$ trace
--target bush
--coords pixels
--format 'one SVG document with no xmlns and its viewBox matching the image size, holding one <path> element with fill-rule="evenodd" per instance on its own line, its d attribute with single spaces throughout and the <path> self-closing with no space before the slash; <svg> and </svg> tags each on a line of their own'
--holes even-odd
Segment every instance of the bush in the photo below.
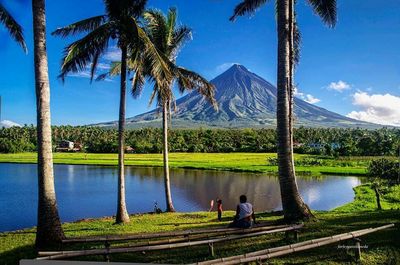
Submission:
<svg viewBox="0 0 400 265">
<path fill-rule="evenodd" d="M 398 162 L 384 158 L 383 158 L 371 161 L 368 167 L 368 173 L 369 177 L 382 179 L 383 180 L 393 181 L 398 182 L 399 180 L 400 171 L 399 166 L 399 162 Z"/>
</svg>

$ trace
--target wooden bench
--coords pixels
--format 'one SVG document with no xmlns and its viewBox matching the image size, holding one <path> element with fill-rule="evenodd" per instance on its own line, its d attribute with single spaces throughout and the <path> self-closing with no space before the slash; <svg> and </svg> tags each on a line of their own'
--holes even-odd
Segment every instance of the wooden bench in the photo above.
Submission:
<svg viewBox="0 0 400 265">
<path fill-rule="evenodd" d="M 355 231 L 317 239 L 310 240 L 289 245 L 278 247 L 266 249 L 254 252 L 246 253 L 246 254 L 228 257 L 205 261 L 192 264 L 193 265 L 212 265 L 216 264 L 225 265 L 230 265 L 246 263 L 253 262 L 260 262 L 269 259 L 282 256 L 293 253 L 307 250 L 332 244 L 338 242 L 351 239 L 355 241 L 355 248 L 356 258 L 360 259 L 361 254 L 360 241 L 358 237 L 385 229 L 389 228 L 394 227 L 394 224 L 390 224 L 374 228 L 369 228 Z"/>
<path fill-rule="evenodd" d="M 62 259 L 82 256 L 95 255 L 104 255 L 107 261 L 110 254 L 140 252 L 144 251 L 159 250 L 187 247 L 191 246 L 208 245 L 211 256 L 214 254 L 214 248 L 213 244 L 216 243 L 270 234 L 282 232 L 286 233 L 292 231 L 295 233 L 304 226 L 301 224 L 299 225 L 289 226 L 257 227 L 248 229 L 226 228 L 209 230 L 194 230 L 142 235 L 116 236 L 108 237 L 92 238 L 70 240 L 67 242 L 102 242 L 106 244 L 106 248 L 85 250 L 59 251 L 51 251 L 39 252 L 38 260 L 47 260 Z M 160 242 L 155 241 L 156 243 L 152 244 L 151 241 L 144 244 L 125 247 L 111 248 L 109 241 L 122 241 L 146 238 L 170 237 L 176 235 L 187 237 L 183 239 L 186 242 L 176 242 L 177 239 L 170 239 Z M 175 240 L 174 243 L 169 243 L 171 240 Z"/>
</svg>

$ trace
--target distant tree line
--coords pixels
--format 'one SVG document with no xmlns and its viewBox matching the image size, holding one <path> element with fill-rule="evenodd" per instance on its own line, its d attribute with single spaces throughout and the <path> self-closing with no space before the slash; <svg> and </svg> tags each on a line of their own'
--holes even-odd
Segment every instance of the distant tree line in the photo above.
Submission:
<svg viewBox="0 0 400 265">
<path fill-rule="evenodd" d="M 396 155 L 400 144 L 400 130 L 384 128 L 376 130 L 355 129 L 319 128 L 301 128 L 294 129 L 294 151 L 298 153 L 337 156 L 367 156 Z M 272 129 L 176 129 L 169 132 L 169 147 L 172 152 L 276 152 L 276 131 Z M 84 127 L 58 126 L 53 128 L 53 142 L 55 146 L 63 140 L 67 140 L 82 144 L 84 152 L 97 153 L 118 153 L 118 131 L 114 129 L 107 129 L 95 127 Z M 37 145 L 36 128 L 32 126 L 25 126 L 21 128 L 17 127 L 0 129 L 0 153 L 12 153 L 36 151 Z M 155 128 L 142 128 L 144 129 L 129 130 L 125 132 L 127 145 L 131 146 L 135 153 L 162 153 L 162 130 Z"/>
</svg>

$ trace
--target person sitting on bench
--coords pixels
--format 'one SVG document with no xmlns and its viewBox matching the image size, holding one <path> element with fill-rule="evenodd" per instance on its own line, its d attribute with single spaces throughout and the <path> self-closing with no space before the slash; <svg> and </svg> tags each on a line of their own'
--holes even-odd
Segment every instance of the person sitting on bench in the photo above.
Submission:
<svg viewBox="0 0 400 265">
<path fill-rule="evenodd" d="M 230 227 L 245 228 L 251 228 L 253 224 L 253 222 L 256 223 L 256 221 L 254 211 L 252 204 L 248 203 L 246 195 L 241 195 L 239 199 L 240 199 L 240 203 L 237 205 L 236 214 L 234 221 L 228 226 Z"/>
</svg>

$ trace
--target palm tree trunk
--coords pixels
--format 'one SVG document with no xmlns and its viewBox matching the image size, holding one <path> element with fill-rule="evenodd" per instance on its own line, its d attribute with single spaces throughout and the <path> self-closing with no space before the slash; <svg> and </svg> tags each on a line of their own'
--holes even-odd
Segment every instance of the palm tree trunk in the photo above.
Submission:
<svg viewBox="0 0 400 265">
<path fill-rule="evenodd" d="M 290 51 L 290 31 L 289 26 L 290 16 L 289 11 L 293 0 L 281 0 L 277 2 L 278 59 L 277 80 L 277 132 L 278 162 L 279 180 L 281 192 L 282 205 L 285 219 L 288 222 L 296 221 L 302 219 L 312 216 L 309 209 L 302 199 L 299 193 L 296 181 L 294 167 L 291 134 L 290 91 L 291 87 L 290 82 L 291 78 Z"/>
<path fill-rule="evenodd" d="M 169 106 L 168 102 L 163 102 L 163 151 L 164 173 L 165 194 L 166 198 L 166 211 L 169 212 L 175 212 L 174 205 L 173 207 L 171 192 L 170 185 L 169 166 L 168 145 L 168 114 Z"/>
<path fill-rule="evenodd" d="M 377 206 L 378 210 L 382 210 L 381 202 L 380 198 L 380 194 L 378 189 L 376 185 L 373 186 L 373 187 L 376 197 Z"/>
<path fill-rule="evenodd" d="M 125 131 L 125 120 L 126 98 L 126 78 L 127 62 L 126 64 L 127 56 L 127 47 L 122 44 L 121 51 L 122 52 L 121 59 L 121 72 L 120 95 L 119 123 L 118 140 L 118 201 L 116 219 L 116 224 L 122 223 L 126 223 L 130 221 L 126 206 L 125 191 L 125 180 L 124 167 Z"/>
<path fill-rule="evenodd" d="M 34 39 L 34 55 L 35 77 L 35 85 L 37 105 L 37 128 L 38 150 L 38 216 L 36 238 L 36 245 L 38 249 L 42 249 L 60 244 L 65 237 L 62 229 L 58 212 L 54 183 L 52 145 L 50 105 L 50 90 L 48 72 L 48 67 L 46 45 L 46 37 L 45 4 L 45 0 L 32 0 Z"/>
<path fill-rule="evenodd" d="M 290 86 L 289 93 L 289 120 L 290 138 L 290 142 L 291 150 L 292 154 L 294 152 L 293 147 L 293 127 L 294 119 L 293 115 L 294 115 L 293 111 L 294 105 L 294 0 L 289 0 L 289 34 L 289 59 L 290 57 L 289 63 L 290 67 L 289 74 L 289 88 Z M 294 156 L 292 156 L 292 163 L 294 166 Z"/>
</svg>

